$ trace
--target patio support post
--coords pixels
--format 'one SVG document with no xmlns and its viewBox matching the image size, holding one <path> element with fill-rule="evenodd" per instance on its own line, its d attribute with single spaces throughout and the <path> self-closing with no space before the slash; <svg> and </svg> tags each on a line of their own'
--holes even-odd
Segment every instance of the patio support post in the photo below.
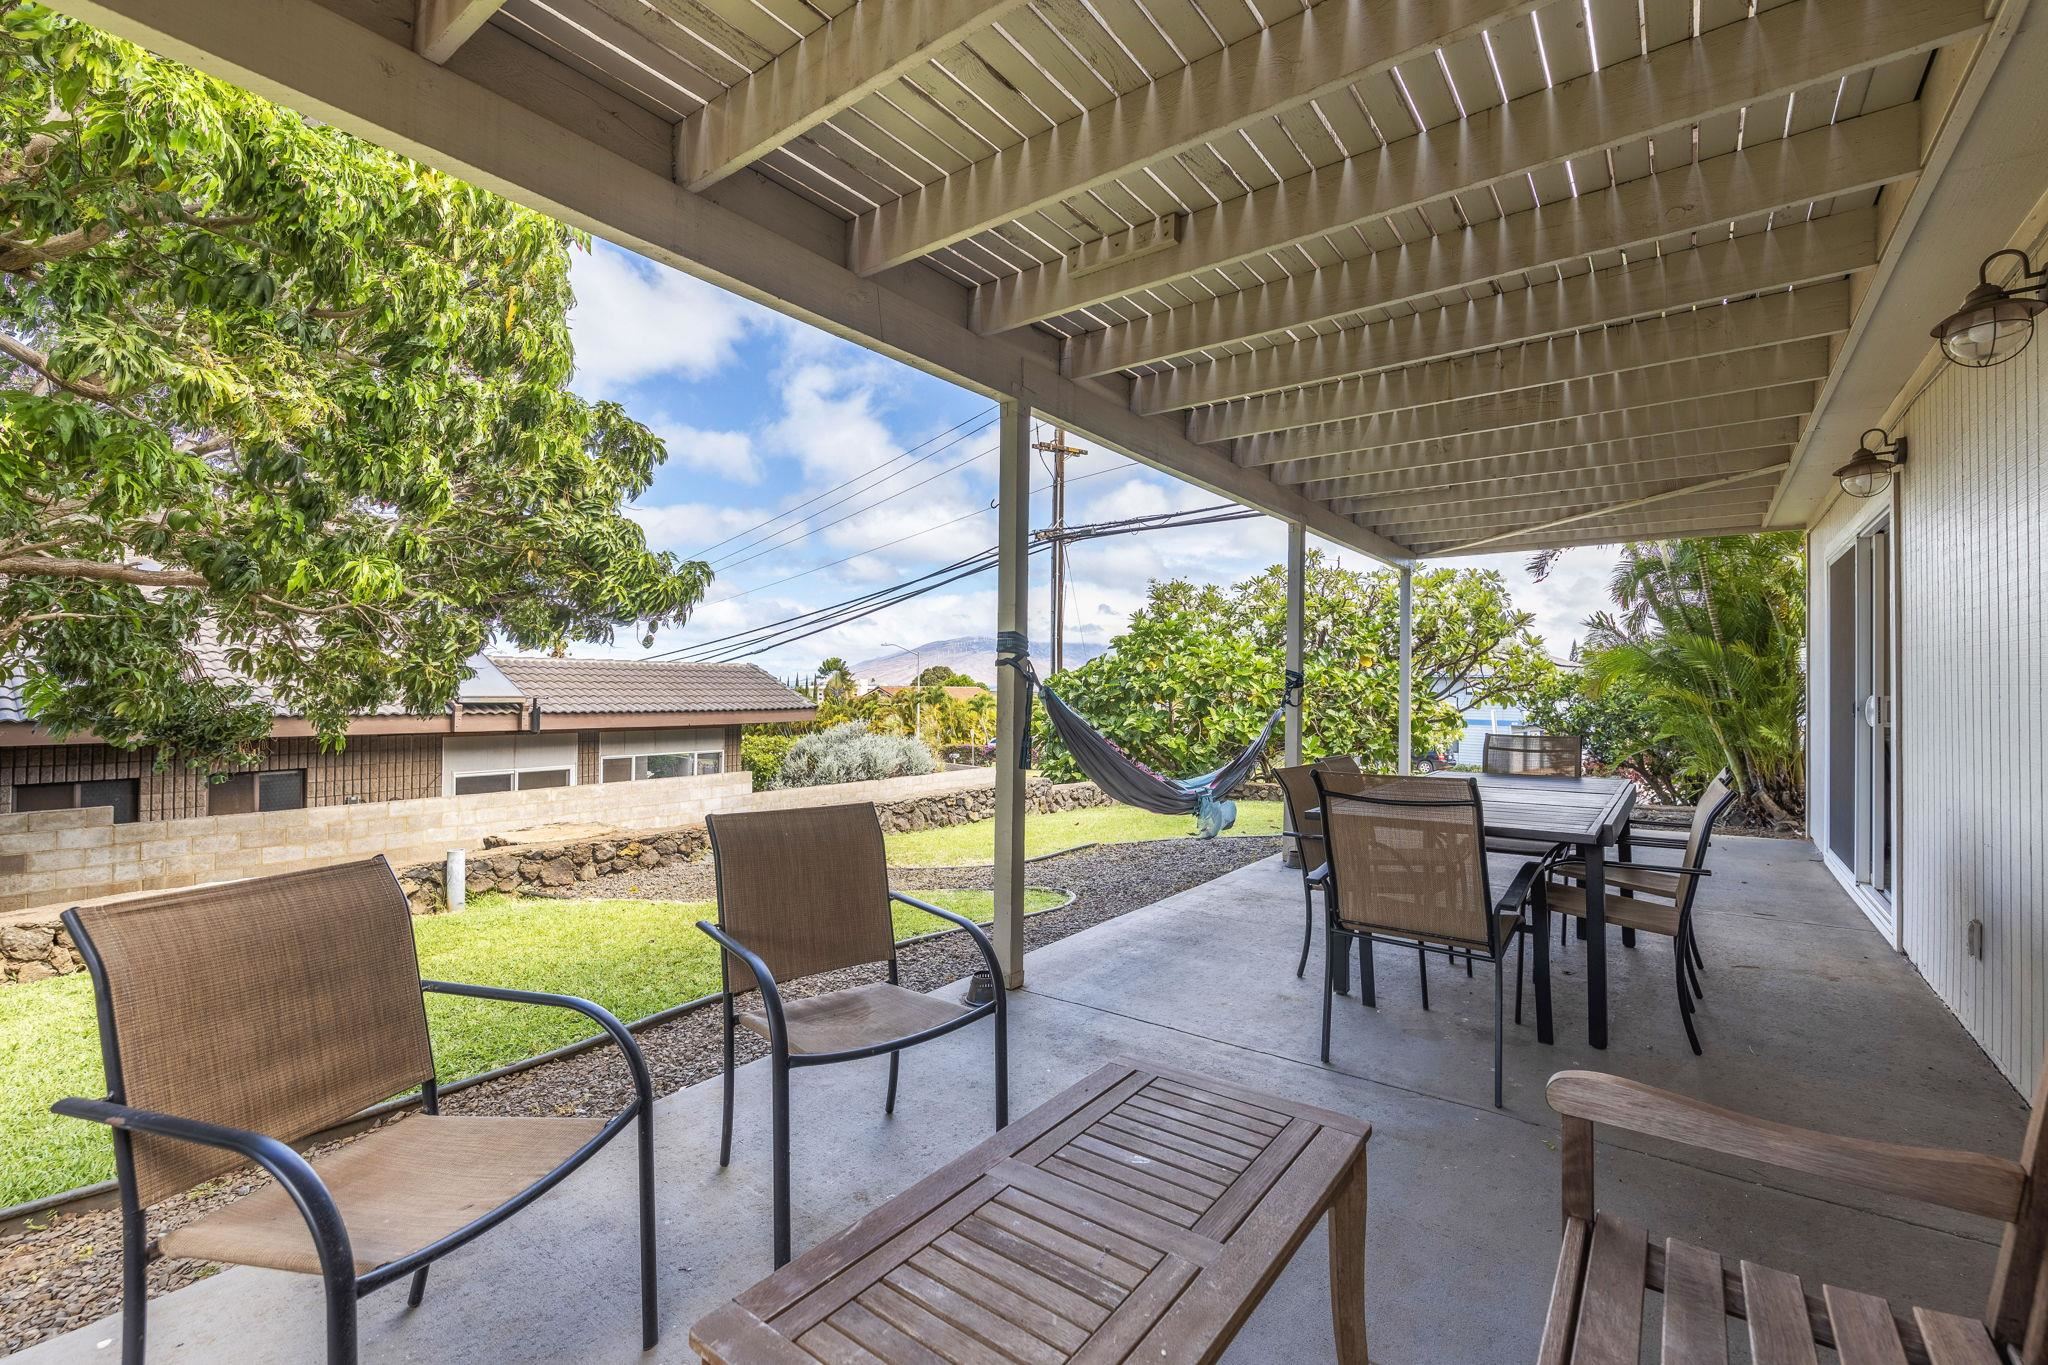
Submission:
<svg viewBox="0 0 2048 1365">
<path fill-rule="evenodd" d="M 1286 586 L 1285 667 L 1291 673 L 1302 672 L 1304 651 L 1305 548 L 1306 530 L 1302 522 L 1288 522 Z M 1302 761 L 1304 695 L 1298 696 L 1286 709 L 1284 739 L 1284 764 L 1290 767 L 1299 766 Z"/>
<path fill-rule="evenodd" d="M 1397 772 L 1404 775 L 1411 772 L 1412 716 L 1412 653 L 1413 647 L 1412 566 L 1404 565 L 1398 569 L 1399 601 Z"/>
<path fill-rule="evenodd" d="M 995 761 L 994 942 L 1008 989 L 1023 987 L 1024 840 L 1026 777 L 1022 749 L 1029 727 L 1028 698 L 1021 673 L 1015 668 L 998 668 Z M 997 632 L 1015 637 L 1028 633 L 1031 442 L 1030 404 L 1015 398 L 1002 400 L 999 441 Z"/>
</svg>

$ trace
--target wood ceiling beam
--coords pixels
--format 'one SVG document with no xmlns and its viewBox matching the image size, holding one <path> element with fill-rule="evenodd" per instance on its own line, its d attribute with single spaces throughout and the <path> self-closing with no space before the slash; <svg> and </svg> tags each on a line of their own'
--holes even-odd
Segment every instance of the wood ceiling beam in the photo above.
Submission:
<svg viewBox="0 0 2048 1365">
<path fill-rule="evenodd" d="M 1198 442 L 1214 442 L 1443 403 L 1495 400 L 1520 391 L 1719 356 L 1770 345 L 1831 336 L 1845 331 L 1849 322 L 1848 285 L 1832 282 L 1590 331 L 1524 343 L 1518 346 L 1199 409 L 1188 414 L 1188 435 Z"/>
<path fill-rule="evenodd" d="M 1603 490 L 1624 497 L 1673 480 L 1706 479 L 1745 472 L 1789 458 L 1789 447 L 1777 446 L 1696 460 L 1662 458 L 1636 465 L 1610 466 L 1598 469 L 1548 470 L 1483 481 L 1447 483 L 1414 491 L 1336 500 L 1332 505 L 1340 514 L 1378 519 L 1423 510 L 1468 507 L 1478 509 L 1509 502 L 1525 505 L 1548 496 Z"/>
<path fill-rule="evenodd" d="M 1528 0 L 1442 0 L 1428 5 L 1380 3 L 1376 0 L 1325 0 L 1305 11 L 972 164 L 964 170 L 861 215 L 852 232 L 851 262 L 858 273 L 869 276 L 1070 198 L 1321 96 L 1336 95 L 1355 83 L 1539 7 Z"/>
<path fill-rule="evenodd" d="M 1268 462 L 1276 478 L 1287 484 L 1303 484 L 1386 468 L 1449 463 L 1495 455 L 1532 454 L 1630 438 L 1659 436 L 1810 415 L 1816 387 L 1810 381 L 1742 393 L 1555 420 L 1510 429 L 1412 442 L 1361 446 L 1343 423 L 1297 435 L 1331 433 L 1319 442 L 1300 442 L 1283 462 Z"/>
<path fill-rule="evenodd" d="M 1838 78 L 1861 68 L 1963 39 L 1985 27 L 1978 0 L 1803 0 L 1558 85 L 1192 214 L 1176 248 L 1074 277 L 1071 260 L 1057 261 L 976 289 L 974 321 L 978 331 L 999 331 L 1051 318 L 1297 244 L 1361 222 L 1401 213 L 1638 138 L 1688 126 L 1758 100 Z"/>
<path fill-rule="evenodd" d="M 1482 553 L 1495 554 L 1613 544 L 1631 540 L 1657 540 L 1677 537 L 1702 538 L 1760 534 L 1771 528 L 1764 526 L 1761 514 L 1744 515 L 1739 508 L 1733 511 L 1708 509 L 1696 515 L 1678 516 L 1660 508 L 1633 522 L 1583 522 L 1552 533 L 1519 537 L 1490 546 Z M 1456 538 L 1417 542 L 1418 557 L 1447 558 L 1455 554 Z"/>
<path fill-rule="evenodd" d="M 414 50 L 429 61 L 442 65 L 503 6 L 506 0 L 417 0 L 413 36 Z"/>
<path fill-rule="evenodd" d="M 736 176 L 719 198 L 693 194 L 674 183 L 666 144 L 657 169 L 640 159 L 632 106 L 608 106 L 576 73 L 509 35 L 487 28 L 445 68 L 423 60 L 385 23 L 359 24 L 334 7 L 339 0 L 263 0 L 263 22 L 251 22 L 247 0 L 58 0 L 58 8 L 74 17 L 698 278 L 985 395 L 1014 395 L 1108 448 L 1387 562 L 1405 562 L 1408 550 L 1183 436 L 1183 423 L 1146 420 L 1131 410 L 1124 387 L 1076 381 L 1061 374 L 1050 338 L 983 338 L 965 326 L 966 291 L 923 268 L 886 280 L 862 280 L 843 265 L 839 221 L 764 177 Z"/>
<path fill-rule="evenodd" d="M 1452 553 L 1470 553 L 1500 541 L 1513 539 L 1520 535 L 1541 533 L 1573 524 L 1682 499 L 1691 507 L 1714 507 L 1745 504 L 1757 499 L 1744 488 L 1725 493 L 1726 503 L 1722 501 L 1723 491 L 1737 485 L 1757 484 L 1766 503 L 1772 489 L 1761 482 L 1774 475 L 1782 475 L 1789 467 L 1789 461 L 1781 461 L 1759 469 L 1703 482 L 1687 484 L 1613 504 L 1602 505 L 1540 521 L 1532 525 L 1522 525 L 1458 544 Z"/>
<path fill-rule="evenodd" d="M 700 192 L 829 119 L 995 23 L 1024 0 L 889 0 L 854 5 L 769 63 L 712 100 L 676 127 L 677 179 L 690 190 Z"/>
<path fill-rule="evenodd" d="M 1429 307 L 1439 296 L 1488 281 L 1635 248 L 1682 233 L 1723 232 L 1731 221 L 1872 190 L 1918 173 L 1921 117 L 1918 104 L 1907 104 L 1551 203 L 1390 249 L 1080 335 L 1072 342 L 1070 370 L 1081 377 L 1116 372 L 1317 324 L 1339 323 L 1371 308 Z"/>
<path fill-rule="evenodd" d="M 1437 440 L 1638 409 L 1649 409 L 1724 395 L 1740 396 L 1785 384 L 1821 380 L 1829 373 L 1830 353 L 1826 340 L 1807 341 L 1575 381 L 1491 397 L 1366 416 L 1326 425 L 1252 437 L 1232 443 L 1230 450 L 1240 464 L 1262 466 L 1297 457 L 1291 453 L 1304 447 L 1324 455 L 1333 451 L 1314 445 L 1324 438 L 1348 451 Z"/>
<path fill-rule="evenodd" d="M 1660 459 L 1699 458 L 1748 450 L 1791 445 L 1799 439 L 1801 422 L 1793 417 L 1654 437 L 1634 437 L 1530 454 L 1489 454 L 1443 463 L 1387 464 L 1381 468 L 1357 474 L 1311 482 L 1301 487 L 1306 496 L 1326 501 L 1451 480 L 1503 478 L 1538 470 L 1618 468 Z"/>
<path fill-rule="evenodd" d="M 1151 414 L 1250 397 L 1649 316 L 1728 298 L 1831 279 L 1872 265 L 1878 252 L 1876 213 L 1860 209 L 1632 262 L 1625 267 L 1584 274 L 1218 360 L 1160 372 L 1134 380 L 1131 403 L 1138 412 Z"/>
<path fill-rule="evenodd" d="M 1693 485 L 1675 484 L 1629 500 L 1627 511 L 1609 513 L 1614 501 L 1597 497 L 1533 508 L 1523 517 L 1509 512 L 1451 520 L 1393 520 L 1378 524 L 1361 517 L 1360 523 L 1411 541 L 1450 542 L 1450 553 L 1494 553 L 1492 543 L 1532 535 L 1557 535 L 1580 523 L 1597 523 L 1609 517 L 1608 525 L 1658 525 L 1660 508 L 1676 519 L 1711 517 L 1719 521 L 1762 514 L 1778 471 L 1760 471 L 1743 485 L 1699 492 Z"/>
</svg>

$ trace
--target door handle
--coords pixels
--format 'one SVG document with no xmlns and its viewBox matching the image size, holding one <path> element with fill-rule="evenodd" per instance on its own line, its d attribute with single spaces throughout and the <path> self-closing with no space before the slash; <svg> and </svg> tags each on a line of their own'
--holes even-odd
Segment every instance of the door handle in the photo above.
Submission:
<svg viewBox="0 0 2048 1365">
<path fill-rule="evenodd" d="M 1873 693 L 1866 697 L 1863 707 L 1863 718 L 1867 726 L 1874 729 L 1878 727 L 1879 697 Z"/>
</svg>

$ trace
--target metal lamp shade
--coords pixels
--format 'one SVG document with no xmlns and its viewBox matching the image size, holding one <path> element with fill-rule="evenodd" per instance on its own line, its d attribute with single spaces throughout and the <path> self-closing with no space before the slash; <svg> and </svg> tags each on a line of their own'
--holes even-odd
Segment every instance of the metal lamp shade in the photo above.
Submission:
<svg viewBox="0 0 2048 1365">
<path fill-rule="evenodd" d="M 1845 493 L 1858 498 L 1867 498 L 1881 493 L 1888 487 L 1892 474 L 1892 463 L 1870 452 L 1864 452 L 1834 473 Z"/>
<path fill-rule="evenodd" d="M 1983 368 L 1999 364 L 2021 353 L 2032 340 L 2035 316 L 2048 307 L 2048 303 L 2038 299 L 2014 297 L 1993 284 L 1983 283 L 1972 290 L 1963 307 L 1945 319 L 1932 331 L 1949 360 L 1966 367 Z"/>
</svg>

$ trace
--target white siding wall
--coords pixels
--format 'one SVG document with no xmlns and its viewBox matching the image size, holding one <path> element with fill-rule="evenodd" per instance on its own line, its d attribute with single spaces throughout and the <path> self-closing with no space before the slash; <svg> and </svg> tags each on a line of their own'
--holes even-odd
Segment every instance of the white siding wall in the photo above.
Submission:
<svg viewBox="0 0 2048 1365">
<path fill-rule="evenodd" d="M 1897 735 L 1902 835 L 1899 888 L 1904 950 L 2015 1085 L 2030 1086 L 2048 1040 L 2048 598 L 2048 436 L 2048 338 L 2007 364 L 1982 372 L 1949 367 L 1919 399 L 1903 426 L 1911 451 L 1897 503 L 1900 657 Z M 1824 590 L 1826 561 L 1866 506 L 1844 497 L 1814 527 L 1815 596 Z M 1966 953 L 1967 926 L 1975 918 L 1984 924 L 1983 958 Z M 1825 766 L 1825 727 L 1814 726 L 1817 775 Z M 1825 623 L 1814 621 L 1815 654 L 1826 646 Z"/>
</svg>

